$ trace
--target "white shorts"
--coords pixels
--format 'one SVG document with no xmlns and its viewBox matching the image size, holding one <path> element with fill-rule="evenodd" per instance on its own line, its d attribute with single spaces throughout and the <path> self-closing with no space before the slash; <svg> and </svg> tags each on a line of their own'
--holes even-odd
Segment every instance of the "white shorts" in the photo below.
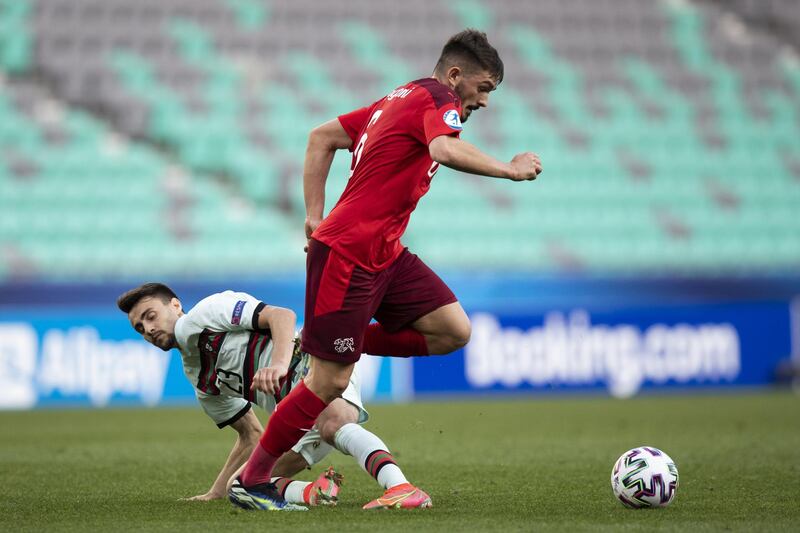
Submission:
<svg viewBox="0 0 800 533">
<path fill-rule="evenodd" d="M 315 426 L 302 437 L 291 450 L 299 454 L 305 459 L 309 466 L 311 466 L 319 462 L 331 452 L 334 448 L 329 444 L 323 441 L 319 431 Z M 359 412 L 357 423 L 362 424 L 368 420 L 369 416 L 362 403 L 361 395 L 360 380 L 358 365 L 355 365 L 350 378 L 350 382 L 342 395 L 343 399 L 357 408 Z"/>
</svg>

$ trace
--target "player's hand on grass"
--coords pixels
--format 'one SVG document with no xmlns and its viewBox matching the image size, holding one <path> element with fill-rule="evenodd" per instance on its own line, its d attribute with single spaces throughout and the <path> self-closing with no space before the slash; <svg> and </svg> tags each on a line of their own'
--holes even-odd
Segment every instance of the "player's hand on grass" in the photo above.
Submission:
<svg viewBox="0 0 800 533">
<path fill-rule="evenodd" d="M 305 220 L 305 232 L 307 240 L 310 241 L 311 236 L 316 229 L 321 223 L 322 219 L 312 219 L 311 217 L 307 216 Z M 303 251 L 308 252 L 308 241 L 305 247 Z"/>
<path fill-rule="evenodd" d="M 182 498 L 178 501 L 209 501 L 216 500 L 224 498 L 225 494 L 219 494 L 213 493 L 210 491 L 204 494 L 198 495 L 192 497 Z"/>
<path fill-rule="evenodd" d="M 512 172 L 510 178 L 513 181 L 530 181 L 535 180 L 542 171 L 542 166 L 540 158 L 537 154 L 530 152 L 526 152 L 518 154 L 511 160 L 510 164 L 512 168 Z"/>
<path fill-rule="evenodd" d="M 254 375 L 250 389 L 254 391 L 259 390 L 270 395 L 278 393 L 281 388 L 281 380 L 287 375 L 288 369 L 288 365 L 272 366 L 259 369 Z"/>
</svg>

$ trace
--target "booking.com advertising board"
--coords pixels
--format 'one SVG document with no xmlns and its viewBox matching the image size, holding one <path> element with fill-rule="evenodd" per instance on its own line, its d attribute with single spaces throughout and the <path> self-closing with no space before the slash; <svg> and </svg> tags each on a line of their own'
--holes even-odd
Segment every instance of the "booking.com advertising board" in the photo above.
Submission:
<svg viewBox="0 0 800 533">
<path fill-rule="evenodd" d="M 364 357 L 359 364 L 364 401 L 405 401 L 418 397 L 591 392 L 625 398 L 647 391 L 769 386 L 774 382 L 776 366 L 797 351 L 800 327 L 800 281 L 706 282 L 591 280 L 530 280 L 455 276 L 448 280 L 470 316 L 473 336 L 466 348 L 446 357 L 400 358 Z M 161 405 L 193 402 L 194 395 L 176 352 L 164 352 L 142 341 L 113 303 L 126 286 L 90 286 L 0 287 L 0 409 L 72 406 Z M 268 283 L 174 285 L 188 306 L 210 293 L 230 288 L 247 291 L 270 303 L 302 310 L 302 280 L 294 279 Z"/>
</svg>

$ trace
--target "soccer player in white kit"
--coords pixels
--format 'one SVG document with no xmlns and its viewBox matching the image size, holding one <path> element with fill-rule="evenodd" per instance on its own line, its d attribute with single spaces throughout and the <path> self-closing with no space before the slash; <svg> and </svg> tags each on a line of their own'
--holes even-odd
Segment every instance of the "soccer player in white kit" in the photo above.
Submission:
<svg viewBox="0 0 800 533">
<path fill-rule="evenodd" d="M 146 283 L 118 297 L 117 306 L 127 314 L 132 326 L 148 342 L 165 351 L 176 348 L 180 351 L 185 375 L 194 387 L 197 399 L 208 416 L 221 428 L 230 426 L 238 433 L 238 437 L 224 465 L 208 492 L 188 499 L 207 500 L 223 498 L 230 487 L 234 476 L 244 465 L 262 433 L 261 424 L 250 408 L 255 403 L 271 414 L 278 403 L 308 372 L 310 357 L 299 350 L 295 334 L 295 313 L 288 309 L 267 305 L 247 293 L 227 291 L 206 297 L 187 313 L 183 312 L 181 302 L 170 288 L 161 283 Z M 369 418 L 361 400 L 358 373 L 354 372 L 343 395 L 329 406 L 317 422 L 279 462 L 270 483 L 262 490 L 272 496 L 263 502 L 253 498 L 245 508 L 276 510 L 306 510 L 299 504 L 318 505 L 335 505 L 342 477 L 330 467 L 313 483 L 288 479 L 306 467 L 320 462 L 334 447 L 352 457 L 386 489 L 408 482 L 381 439 L 360 426 Z M 276 361 L 288 362 L 289 371 L 285 378 L 279 380 L 269 367 Z M 241 497 L 233 502 L 241 506 Z"/>
</svg>

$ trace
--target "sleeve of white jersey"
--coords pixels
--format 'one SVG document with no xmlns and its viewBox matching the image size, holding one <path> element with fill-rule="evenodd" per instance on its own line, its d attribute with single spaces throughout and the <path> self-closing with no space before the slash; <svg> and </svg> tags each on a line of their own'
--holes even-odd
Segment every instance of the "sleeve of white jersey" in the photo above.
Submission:
<svg viewBox="0 0 800 533">
<path fill-rule="evenodd" d="M 238 398 L 219 395 L 211 395 L 195 390 L 199 402 L 205 412 L 214 422 L 219 428 L 223 428 L 237 421 L 251 409 L 251 403 L 243 398 Z"/>
<path fill-rule="evenodd" d="M 201 300 L 187 315 L 195 325 L 201 329 L 210 329 L 214 331 L 230 331 L 253 330 L 258 329 L 258 315 L 265 306 L 265 304 L 247 293 L 230 291 L 226 291 L 209 296 Z"/>
</svg>

